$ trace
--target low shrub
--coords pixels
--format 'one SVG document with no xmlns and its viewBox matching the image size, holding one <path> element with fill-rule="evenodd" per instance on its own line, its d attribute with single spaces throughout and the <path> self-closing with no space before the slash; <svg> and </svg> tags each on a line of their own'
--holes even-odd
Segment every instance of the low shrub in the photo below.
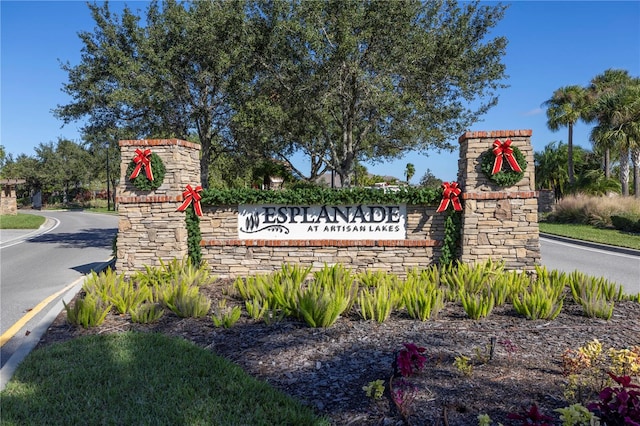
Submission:
<svg viewBox="0 0 640 426">
<path fill-rule="evenodd" d="M 622 231 L 636 233 L 640 233 L 640 214 L 630 213 L 620 213 L 622 214 L 611 215 L 611 222 L 614 228 Z"/>
</svg>

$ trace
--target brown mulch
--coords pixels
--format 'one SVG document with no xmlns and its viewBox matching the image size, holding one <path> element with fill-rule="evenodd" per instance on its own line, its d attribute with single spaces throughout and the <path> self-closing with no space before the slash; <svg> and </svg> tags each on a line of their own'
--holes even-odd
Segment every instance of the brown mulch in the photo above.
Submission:
<svg viewBox="0 0 640 426">
<path fill-rule="evenodd" d="M 580 307 L 565 299 L 564 311 L 553 321 L 527 320 L 517 315 L 510 306 L 496 308 L 488 318 L 478 321 L 469 320 L 461 306 L 448 305 L 437 319 L 421 322 L 396 312 L 386 323 L 363 321 L 354 315 L 341 318 L 328 329 L 311 328 L 301 322 L 288 319 L 269 325 L 244 317 L 230 329 L 216 328 L 210 318 L 184 319 L 167 312 L 157 324 L 143 325 L 132 323 L 128 316 L 109 314 L 102 326 L 87 330 L 67 324 L 65 311 L 59 315 L 40 342 L 39 347 L 91 334 L 116 333 L 130 330 L 156 332 L 183 338 L 232 361 L 249 373 L 303 402 L 329 418 L 334 425 L 401 425 L 406 421 L 412 425 L 443 425 L 458 426 L 477 425 L 478 414 L 488 414 L 494 423 L 513 424 L 506 417 L 509 412 L 519 411 L 535 402 L 545 414 L 558 415 L 552 410 L 570 405 L 563 396 L 566 380 L 562 375 L 561 356 L 566 349 L 575 349 L 597 338 L 605 347 L 624 348 L 640 344 L 640 302 L 617 302 L 613 317 L 608 321 L 583 317 Z M 428 360 L 423 371 L 409 380 L 417 387 L 404 418 L 391 401 L 387 389 L 381 400 L 371 400 L 361 388 L 376 379 L 388 379 L 392 376 L 395 353 L 409 341 L 425 348 Z M 453 364 L 455 356 L 466 355 L 472 360 L 473 370 L 470 376 L 463 375 Z M 213 287 L 201 289 L 215 302 L 220 299 L 229 281 L 220 280 Z M 481 358 L 488 354 L 492 337 L 495 343 L 493 358 L 482 363 Z M 509 344 L 514 345 L 515 351 L 508 351 Z"/>
</svg>

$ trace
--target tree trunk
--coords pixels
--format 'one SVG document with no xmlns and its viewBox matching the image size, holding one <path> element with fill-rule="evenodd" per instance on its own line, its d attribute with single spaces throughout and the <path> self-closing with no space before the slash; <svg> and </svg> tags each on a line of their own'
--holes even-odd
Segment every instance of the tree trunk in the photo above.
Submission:
<svg viewBox="0 0 640 426">
<path fill-rule="evenodd" d="M 622 189 L 622 196 L 629 196 L 629 150 L 627 146 L 625 146 L 620 148 L 620 178 Z"/>
<path fill-rule="evenodd" d="M 604 170 L 606 180 L 611 178 L 610 161 L 610 149 L 606 147 L 604 155 Z"/>
<path fill-rule="evenodd" d="M 574 171 L 573 150 L 573 124 L 569 122 L 568 131 L 568 146 L 567 144 L 568 152 L 568 171 L 569 185 L 573 189 L 575 181 Z"/>
<path fill-rule="evenodd" d="M 634 198 L 640 198 L 640 147 L 636 147 L 631 150 L 631 160 L 633 164 L 634 193 Z"/>
</svg>

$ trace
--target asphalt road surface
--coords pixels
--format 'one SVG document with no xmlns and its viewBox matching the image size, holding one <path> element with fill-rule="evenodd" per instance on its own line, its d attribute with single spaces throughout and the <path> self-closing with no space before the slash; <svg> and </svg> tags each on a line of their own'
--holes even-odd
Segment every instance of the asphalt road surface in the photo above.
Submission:
<svg viewBox="0 0 640 426">
<path fill-rule="evenodd" d="M 631 250 L 607 250 L 593 246 L 572 243 L 541 237 L 541 263 L 550 270 L 555 269 L 566 272 L 577 270 L 586 274 L 598 277 L 603 277 L 611 281 L 616 282 L 624 287 L 627 294 L 640 294 L 640 252 Z"/>
<path fill-rule="evenodd" d="M 118 215 L 86 213 L 79 211 L 29 211 L 28 213 L 39 214 L 47 217 L 46 230 L 32 231 L 4 230 L 0 231 L 0 328 L 3 336 L 10 335 L 16 323 L 48 297 L 54 295 L 75 282 L 80 282 L 86 274 L 103 266 L 111 257 L 113 239 L 117 232 Z M 0 350 L 0 365 L 4 364 L 41 317 L 49 306 L 18 330 L 10 340 L 5 341 Z M 65 296 L 61 293 L 57 300 Z"/>
</svg>

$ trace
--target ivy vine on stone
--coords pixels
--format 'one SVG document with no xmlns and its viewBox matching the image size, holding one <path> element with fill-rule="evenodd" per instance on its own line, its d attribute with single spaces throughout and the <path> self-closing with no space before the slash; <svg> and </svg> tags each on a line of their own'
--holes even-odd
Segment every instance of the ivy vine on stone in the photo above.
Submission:
<svg viewBox="0 0 640 426">
<path fill-rule="evenodd" d="M 132 185 L 137 189 L 141 191 L 151 191 L 157 189 L 162 185 L 166 171 L 163 161 L 157 154 L 151 152 L 150 159 L 150 163 L 152 171 L 153 180 L 149 180 L 144 171 L 138 174 L 138 176 L 131 180 Z M 129 164 L 127 170 L 126 175 L 128 179 L 133 172 L 137 164 L 132 160 Z"/>
<path fill-rule="evenodd" d="M 492 174 L 494 163 L 496 157 L 491 149 L 482 154 L 480 159 L 481 165 L 481 169 L 490 180 L 500 186 L 505 187 L 513 186 L 521 180 L 524 176 L 527 164 L 525 156 L 522 153 L 517 147 L 511 146 L 514 158 L 522 171 L 518 172 L 511 169 L 507 161 L 503 161 L 501 170 L 497 174 Z"/>
</svg>

